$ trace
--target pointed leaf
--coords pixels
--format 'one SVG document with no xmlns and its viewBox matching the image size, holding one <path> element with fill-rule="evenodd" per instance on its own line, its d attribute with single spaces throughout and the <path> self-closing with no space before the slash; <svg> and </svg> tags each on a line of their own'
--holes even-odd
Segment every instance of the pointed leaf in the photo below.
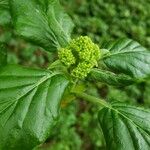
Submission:
<svg viewBox="0 0 150 150">
<path fill-rule="evenodd" d="M 20 0 L 12 0 L 11 2 L 13 18 L 14 27 L 15 27 L 17 34 L 21 36 L 27 40 L 33 42 L 33 43 L 42 47 L 49 51 L 53 51 L 62 46 L 66 45 L 70 39 L 70 35 L 74 25 L 69 17 L 60 6 L 59 0 L 24 0 L 26 1 Z"/>
<path fill-rule="evenodd" d="M 127 75 L 123 74 L 116 74 L 112 72 L 104 70 L 98 69 L 92 69 L 92 71 L 90 73 L 90 80 L 98 81 L 104 83 L 106 83 L 110 85 L 119 86 L 125 86 L 130 85 L 134 83 L 134 79 Z"/>
<path fill-rule="evenodd" d="M 103 60 L 106 65 L 111 71 L 119 73 L 123 73 L 132 77 L 139 78 L 144 78 L 150 76 L 150 52 L 148 51 L 138 43 L 130 39 L 120 39 L 119 41 L 113 42 L 108 43 L 101 48 L 108 49 L 109 51 L 109 53 L 108 54 L 104 56 Z"/>
<path fill-rule="evenodd" d="M 55 123 L 58 115 L 58 112 L 62 95 L 68 83 L 68 81 L 63 75 L 49 72 L 49 71 L 33 69 L 24 68 L 19 66 L 15 66 L 10 65 L 5 67 L 0 70 L 0 149 L 3 150 L 31 150 L 37 145 L 44 142 L 52 131 L 51 129 Z"/>
<path fill-rule="evenodd" d="M 139 108 L 122 103 L 118 102 L 112 103 L 112 107 L 108 108 L 103 108 L 99 113 L 99 121 L 103 131 L 105 137 L 107 148 L 107 149 L 112 150 L 149 150 L 150 148 L 150 111 L 148 110 L 144 110 L 143 108 Z"/>
</svg>

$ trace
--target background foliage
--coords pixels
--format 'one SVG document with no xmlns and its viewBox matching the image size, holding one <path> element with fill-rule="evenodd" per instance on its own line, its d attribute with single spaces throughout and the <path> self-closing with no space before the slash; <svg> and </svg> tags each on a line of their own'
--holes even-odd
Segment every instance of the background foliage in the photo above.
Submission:
<svg viewBox="0 0 150 150">
<path fill-rule="evenodd" d="M 123 37 L 128 37 L 133 39 L 139 42 L 144 46 L 149 49 L 150 47 L 150 22 L 149 15 L 150 5 L 149 0 L 132 0 L 128 1 L 118 0 L 61 0 L 61 2 L 64 6 L 66 10 L 72 18 L 74 22 L 76 27 L 75 27 L 73 36 L 82 35 L 88 35 L 100 45 L 106 40 L 111 40 Z M 60 118 L 56 127 L 56 129 L 46 142 L 40 149 L 49 150 L 92 150 L 98 150 L 100 149 L 105 150 L 105 143 L 102 134 L 99 130 L 99 126 L 97 120 L 97 113 L 95 113 L 98 109 L 97 107 L 82 101 L 78 102 L 75 101 L 69 105 L 66 99 L 62 104 L 62 110 Z M 49 54 L 45 52 L 41 49 L 27 43 L 23 40 L 17 38 L 12 31 L 10 16 L 7 12 L 7 8 L 5 4 L 3 4 L 3 13 L 0 12 L 0 42 L 5 42 L 8 50 L 8 62 L 12 64 L 22 64 L 27 66 L 40 67 L 47 67 L 49 63 L 53 61 L 57 57 L 53 54 Z M 112 86 L 108 86 L 104 84 L 99 83 L 95 83 L 94 86 L 87 82 L 88 89 L 90 94 L 106 98 L 110 101 L 116 100 L 123 101 L 137 105 L 144 105 L 149 108 L 150 104 L 150 81 L 149 81 L 123 88 L 116 88 Z M 93 117 L 94 115 L 94 119 L 90 119 Z M 0 3 L 4 2 L 1 0 Z"/>
</svg>

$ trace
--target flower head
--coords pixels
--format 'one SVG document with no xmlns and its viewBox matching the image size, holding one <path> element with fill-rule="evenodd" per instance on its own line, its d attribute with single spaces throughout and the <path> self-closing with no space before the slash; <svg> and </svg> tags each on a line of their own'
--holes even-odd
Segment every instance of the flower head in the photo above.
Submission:
<svg viewBox="0 0 150 150">
<path fill-rule="evenodd" d="M 73 55 L 71 50 L 66 48 L 61 48 L 58 53 L 59 58 L 63 64 L 64 64 L 69 67 L 70 65 L 75 64 L 76 59 L 75 58 Z"/>
<path fill-rule="evenodd" d="M 85 36 L 81 36 L 77 38 L 72 40 L 66 48 L 61 48 L 58 53 L 60 61 L 69 68 L 71 68 L 71 75 L 74 77 L 82 79 L 85 78 L 92 68 L 96 65 L 97 65 L 97 61 L 100 59 L 101 55 L 101 53 L 99 47 L 94 43 L 92 41 L 89 37 Z"/>
</svg>

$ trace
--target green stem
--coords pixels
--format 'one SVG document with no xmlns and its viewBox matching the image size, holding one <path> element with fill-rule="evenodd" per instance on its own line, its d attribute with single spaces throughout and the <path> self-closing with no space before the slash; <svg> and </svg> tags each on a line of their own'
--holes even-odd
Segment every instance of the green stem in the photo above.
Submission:
<svg viewBox="0 0 150 150">
<path fill-rule="evenodd" d="M 108 103 L 102 99 L 97 98 L 93 96 L 89 95 L 85 93 L 82 93 L 73 91 L 72 93 L 76 95 L 75 96 L 83 99 L 84 100 L 94 103 L 96 103 L 104 107 L 106 107 L 110 108 L 112 106 L 108 105 L 110 104 Z"/>
</svg>

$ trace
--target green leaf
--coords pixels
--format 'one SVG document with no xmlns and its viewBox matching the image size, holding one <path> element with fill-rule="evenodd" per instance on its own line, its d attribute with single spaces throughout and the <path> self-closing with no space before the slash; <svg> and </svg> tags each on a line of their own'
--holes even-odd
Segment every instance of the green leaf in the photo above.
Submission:
<svg viewBox="0 0 150 150">
<path fill-rule="evenodd" d="M 103 131 L 105 137 L 107 148 L 107 149 L 112 150 L 149 150 L 150 148 L 150 112 L 149 110 L 145 110 L 142 108 L 140 108 L 128 105 L 118 102 L 114 102 L 110 108 L 103 108 L 99 113 L 99 121 Z"/>
<path fill-rule="evenodd" d="M 7 62 L 7 52 L 5 47 L 0 43 L 0 66 L 2 66 L 6 64 Z"/>
<path fill-rule="evenodd" d="M 58 116 L 61 98 L 68 83 L 68 81 L 62 74 L 52 73 L 49 71 L 33 69 L 24 68 L 19 66 L 14 65 L 10 65 L 5 67 L 0 70 L 0 150 L 30 150 L 37 145 L 44 142 L 50 134 Z"/>
<path fill-rule="evenodd" d="M 0 25 L 4 25 L 10 23 L 11 15 L 10 17 L 9 6 L 9 0 L 0 0 Z"/>
<path fill-rule="evenodd" d="M 40 46 L 49 51 L 55 51 L 57 48 L 65 46 L 69 41 L 70 39 L 70 35 L 74 25 L 69 17 L 64 11 L 60 5 L 59 0 L 13 0 L 11 1 L 12 11 L 12 15 L 14 26 L 18 35 L 22 36 L 25 39 L 35 44 Z"/>
<path fill-rule="evenodd" d="M 108 85 L 121 86 L 126 86 L 134 83 L 135 82 L 134 79 L 127 75 L 123 74 L 116 74 L 112 72 L 104 70 L 98 69 L 92 69 L 90 73 L 90 80 L 95 80 L 100 82 L 110 84 Z"/>
<path fill-rule="evenodd" d="M 144 78 L 149 76 L 150 74 L 150 52 L 148 51 L 138 43 L 130 39 L 120 39 L 119 41 L 113 42 L 108 43 L 101 48 L 107 49 L 109 50 L 109 54 L 108 52 L 105 56 L 104 54 L 103 60 L 106 65 L 111 71 L 119 73 L 123 73 L 132 77 L 137 78 Z"/>
</svg>

